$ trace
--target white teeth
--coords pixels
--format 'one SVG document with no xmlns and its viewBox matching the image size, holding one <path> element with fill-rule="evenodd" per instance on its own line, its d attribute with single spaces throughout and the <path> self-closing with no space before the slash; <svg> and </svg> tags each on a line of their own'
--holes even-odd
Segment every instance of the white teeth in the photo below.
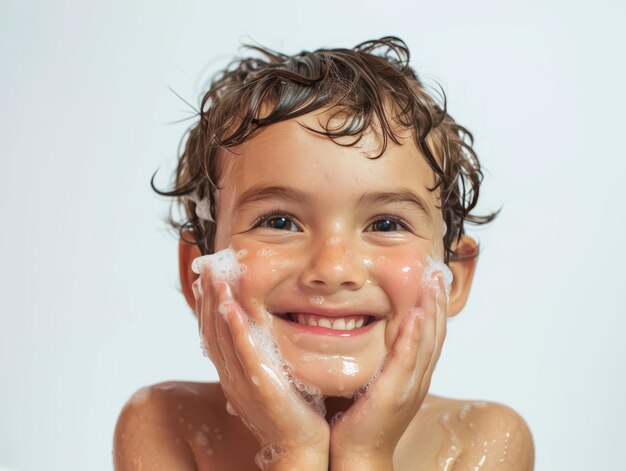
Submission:
<svg viewBox="0 0 626 471">
<path fill-rule="evenodd" d="M 320 319 L 318 322 L 318 326 L 328 328 L 332 328 L 330 321 L 327 319 Z"/>
<path fill-rule="evenodd" d="M 291 319 L 301 324 L 311 326 L 317 326 L 335 330 L 344 330 L 349 331 L 363 326 L 367 316 L 361 316 L 355 319 L 354 317 L 347 320 L 343 318 L 332 319 L 308 314 L 299 314 L 291 315 Z"/>
<path fill-rule="evenodd" d="M 346 324 L 344 319 L 337 319 L 339 320 L 335 320 L 332 324 L 332 329 L 337 330 L 346 330 Z"/>
</svg>

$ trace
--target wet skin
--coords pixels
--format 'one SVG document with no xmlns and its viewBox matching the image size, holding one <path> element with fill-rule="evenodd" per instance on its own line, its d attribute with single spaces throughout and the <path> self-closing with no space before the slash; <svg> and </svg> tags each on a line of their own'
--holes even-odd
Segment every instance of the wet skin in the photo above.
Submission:
<svg viewBox="0 0 626 471">
<path fill-rule="evenodd" d="M 297 121 L 291 120 L 270 127 L 235 150 L 237 155 L 225 155 L 227 166 L 223 176 L 224 184 L 218 198 L 215 251 L 231 246 L 236 251 L 244 250 L 248 253 L 239 259 L 248 269 L 234 289 L 235 297 L 249 315 L 263 325 L 268 325 L 296 376 L 320 388 L 323 394 L 340 396 L 353 393 L 370 379 L 395 341 L 402 320 L 410 309 L 419 305 L 422 292 L 422 274 L 429 256 L 443 257 L 443 223 L 435 194 L 426 189 L 434 184 L 433 173 L 412 143 L 400 146 L 390 143 L 382 158 L 372 159 L 380 143 L 371 133 L 364 138 L 361 146 L 343 147 L 302 127 Z M 289 320 L 288 312 L 344 317 L 366 315 L 370 321 L 366 328 L 339 336 L 318 335 Z M 301 123 L 314 127 L 323 115 L 311 114 L 298 119 Z"/>
<path fill-rule="evenodd" d="M 381 469 L 391 468 L 394 449 L 425 397 L 445 334 L 447 300 L 440 275 L 422 279 L 430 257 L 442 258 L 443 222 L 437 208 L 436 194 L 427 189 L 435 184 L 433 175 L 410 138 L 401 144 L 390 143 L 382 158 L 373 158 L 382 144 L 375 133 L 369 131 L 357 146 L 344 147 L 308 129 L 327 118 L 319 112 L 269 127 L 228 156 L 218 200 L 215 251 L 231 246 L 246 269 L 245 274 L 224 286 L 205 268 L 193 288 L 201 332 L 217 370 L 227 399 L 266 450 L 279 450 L 298 463 L 306 449 L 308 462 L 330 460 L 335 465 L 365 464 Z M 262 342 L 252 338 L 248 316 L 257 324 L 267 328 L 296 379 L 318 388 L 322 396 L 350 396 L 369 382 L 386 361 L 379 377 L 331 429 L 295 395 L 291 386 L 259 350 Z M 339 318 L 343 324 L 358 321 L 366 324 L 348 332 L 328 328 Z M 302 325 L 313 317 L 320 326 Z M 331 407 L 339 408 L 339 401 L 326 400 Z M 463 276 L 457 284 L 464 288 Z"/>
<path fill-rule="evenodd" d="M 443 224 L 436 194 L 427 190 L 434 184 L 434 175 L 409 139 L 401 145 L 391 143 L 380 159 L 368 159 L 379 150 L 376 135 L 368 134 L 359 146 L 343 147 L 306 129 L 293 120 L 271 126 L 225 157 L 226 163 L 218 198 L 215 252 L 232 246 L 247 269 L 244 276 L 227 286 L 214 280 L 207 270 L 198 281 L 188 268 L 198 253 L 195 247 L 181 245 L 181 279 L 186 298 L 197 314 L 202 334 L 221 379 L 221 389 L 199 387 L 192 399 L 183 394 L 176 400 L 208 421 L 227 427 L 219 447 L 225 453 L 240 451 L 249 464 L 255 438 L 262 444 L 280 443 L 288 448 L 288 460 L 277 461 L 272 469 L 326 469 L 330 463 L 332 469 L 414 469 L 415 459 L 423 460 L 424 469 L 442 469 L 442 463 L 464 463 L 453 454 L 464 448 L 468 467 L 475 461 L 470 452 L 471 433 L 465 435 L 453 420 L 441 421 L 447 411 L 458 414 L 452 401 L 430 400 L 436 407 L 423 406 L 433 370 L 443 343 L 446 316 L 457 314 L 466 302 L 475 262 L 450 264 L 455 277 L 448 299 L 437 277 L 422 280 L 428 257 L 443 257 Z M 320 389 L 330 414 L 348 409 L 343 419 L 330 428 L 327 422 L 302 402 L 287 383 L 274 373 L 249 330 L 248 316 L 271 332 L 295 377 Z M 214 458 L 191 432 L 203 429 L 196 414 L 191 429 L 170 423 L 164 427 L 190 447 L 178 448 L 180 458 L 207 469 L 229 457 Z M 496 410 L 509 419 L 493 443 L 517 430 L 527 457 L 532 455 L 532 443 L 521 418 L 501 406 L 489 405 L 472 418 L 484 435 Z M 368 319 L 363 327 L 342 333 L 321 326 L 309 327 L 293 322 L 300 315 L 331 319 Z M 171 408 L 175 388 L 168 394 L 155 394 L 149 406 L 130 405 L 118 423 L 119 434 L 137 416 L 131 411 L 137 408 Z M 389 358 L 380 376 L 356 403 L 341 396 L 353 394 L 371 379 L 385 358 Z M 298 119 L 313 128 L 325 116 L 316 113 Z M 225 412 L 226 397 L 245 424 Z M 472 239 L 463 238 L 458 250 L 473 250 Z M 533 459 L 503 469 L 530 469 Z"/>
</svg>

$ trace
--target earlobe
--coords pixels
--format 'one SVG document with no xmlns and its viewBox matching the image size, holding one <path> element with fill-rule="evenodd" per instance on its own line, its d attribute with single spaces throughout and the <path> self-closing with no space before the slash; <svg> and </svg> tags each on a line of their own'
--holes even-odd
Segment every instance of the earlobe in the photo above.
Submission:
<svg viewBox="0 0 626 471">
<path fill-rule="evenodd" d="M 451 288 L 448 309 L 448 316 L 452 317 L 458 314 L 464 307 L 468 298 L 473 278 L 478 257 L 478 246 L 475 240 L 468 236 L 464 235 L 458 243 L 452 247 L 459 255 L 458 259 L 449 263 L 449 267 L 453 274 L 453 280 Z"/>
<path fill-rule="evenodd" d="M 181 239 L 179 242 L 178 252 L 179 256 L 179 274 L 182 291 L 190 308 L 195 312 L 195 300 L 192 287 L 193 282 L 199 277 L 192 271 L 191 266 L 193 260 L 202 255 L 197 245 Z"/>
</svg>

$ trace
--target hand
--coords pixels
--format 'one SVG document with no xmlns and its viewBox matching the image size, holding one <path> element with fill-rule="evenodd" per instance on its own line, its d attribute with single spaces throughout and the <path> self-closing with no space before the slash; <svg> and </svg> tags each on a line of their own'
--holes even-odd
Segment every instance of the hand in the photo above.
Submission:
<svg viewBox="0 0 626 471">
<path fill-rule="evenodd" d="M 293 463 L 300 460 L 300 469 L 327 469 L 330 430 L 326 420 L 301 398 L 291 385 L 285 372 L 267 350 L 272 338 L 261 339 L 257 333 L 261 327 L 254 328 L 240 304 L 234 300 L 230 286 L 224 281 L 214 281 L 209 265 L 203 264 L 201 268 L 201 276 L 194 282 L 193 287 L 200 332 L 208 353 L 219 374 L 221 386 L 231 408 L 258 439 L 263 448 L 257 456 L 257 464 L 263 469 L 276 468 L 272 462 Z M 311 463 L 311 467 L 302 467 L 302 463 Z M 314 465 L 316 460 L 320 462 L 319 467 Z"/>
<path fill-rule="evenodd" d="M 419 409 L 428 391 L 434 367 L 439 357 L 446 332 L 447 315 L 446 310 L 447 301 L 441 273 L 437 273 L 436 278 L 426 281 L 420 306 L 410 310 L 403 321 L 389 357 L 380 375 L 343 415 L 334 422 L 331 428 L 330 450 L 332 469 L 392 469 L 392 457 L 398 442 Z"/>
</svg>

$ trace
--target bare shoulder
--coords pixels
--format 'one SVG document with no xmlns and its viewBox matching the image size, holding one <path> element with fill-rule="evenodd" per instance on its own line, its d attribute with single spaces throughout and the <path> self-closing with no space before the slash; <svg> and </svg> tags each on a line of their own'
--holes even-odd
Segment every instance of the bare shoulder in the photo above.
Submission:
<svg viewBox="0 0 626 471">
<path fill-rule="evenodd" d="M 520 414 L 509 407 L 498 403 L 479 401 L 455 400 L 433 396 L 429 402 L 436 413 L 438 422 L 443 434 L 445 446 L 439 450 L 439 461 L 448 465 L 454 464 L 453 469 L 471 469 L 500 470 L 531 471 L 534 465 L 534 448 L 532 436 L 528 426 Z"/>
<path fill-rule="evenodd" d="M 150 469 L 155 470 L 182 470 L 211 469 L 208 465 L 220 444 L 223 437 L 221 429 L 228 420 L 225 410 L 225 400 L 218 384 L 170 381 L 142 388 L 133 394 L 124 406 L 117 421 L 114 439 L 114 461 L 116 470 Z"/>
</svg>

